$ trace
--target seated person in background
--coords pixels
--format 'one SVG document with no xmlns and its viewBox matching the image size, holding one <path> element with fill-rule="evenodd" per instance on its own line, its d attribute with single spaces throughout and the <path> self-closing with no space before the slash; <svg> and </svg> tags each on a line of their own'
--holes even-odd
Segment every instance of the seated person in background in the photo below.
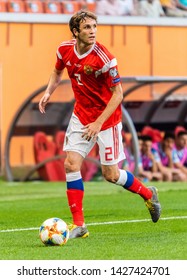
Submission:
<svg viewBox="0 0 187 280">
<path fill-rule="evenodd" d="M 187 131 L 179 131 L 175 137 L 175 146 L 177 153 L 178 156 L 181 163 L 184 167 L 184 171 L 187 175 Z"/>
<path fill-rule="evenodd" d="M 162 173 L 158 170 L 157 162 L 160 162 L 160 158 L 157 152 L 152 146 L 152 138 L 149 136 L 144 135 L 143 137 L 142 135 L 143 144 L 142 142 L 142 147 L 140 155 L 139 173 L 138 177 L 144 181 L 146 180 L 151 181 L 162 181 L 163 177 Z"/>
<path fill-rule="evenodd" d="M 180 126 L 176 126 L 174 131 L 174 135 L 177 136 L 178 133 L 182 131 L 186 131 L 186 129 L 182 126 L 178 125 Z"/>
<path fill-rule="evenodd" d="M 153 146 L 157 151 L 160 157 L 161 161 L 162 162 L 157 164 L 160 172 L 162 172 L 164 181 L 186 181 L 187 179 L 186 175 L 183 171 L 182 168 L 182 164 L 181 164 L 174 146 L 175 137 L 173 133 L 165 133 L 163 140 L 159 143 L 155 143 Z"/>
<path fill-rule="evenodd" d="M 119 9 L 120 1 L 121 0 L 96 0 L 96 14 L 99 15 L 103 15 L 120 16 L 121 14 L 121 10 Z"/>
<path fill-rule="evenodd" d="M 187 15 L 187 11 L 183 10 L 179 8 L 178 8 L 177 4 L 178 0 L 160 0 L 160 2 L 164 11 L 166 16 L 171 17 L 186 17 Z"/>
<path fill-rule="evenodd" d="M 153 128 L 150 126 L 144 126 L 141 132 L 141 135 L 144 136 L 144 135 L 149 136 L 151 137 L 152 141 L 153 144 L 157 142 L 160 142 L 162 139 L 163 138 L 162 133 L 160 130 Z"/>
<path fill-rule="evenodd" d="M 128 142 L 126 139 L 125 135 L 123 133 L 123 139 L 124 151 L 126 155 L 126 159 L 120 162 L 119 165 L 121 169 L 127 170 L 133 173 L 135 169 L 135 161 L 133 147 L 132 139 L 131 138 Z M 141 135 L 138 135 L 138 139 L 139 151 L 141 153 L 142 146 L 143 142 L 142 137 Z"/>
<path fill-rule="evenodd" d="M 182 10 L 187 11 L 187 0 L 175 0 L 176 2 L 176 7 Z"/>
<path fill-rule="evenodd" d="M 133 0 L 96 0 L 96 14 L 99 15 L 107 15 L 116 16 L 131 15 L 135 12 Z"/>
<path fill-rule="evenodd" d="M 165 16 L 164 10 L 163 9 L 159 0 L 139 0 L 138 2 L 137 11 L 137 15 L 146 17 L 150 17 L 155 18 Z"/>
<path fill-rule="evenodd" d="M 133 173 L 133 172 L 135 168 L 135 163 L 133 151 L 132 139 L 131 139 L 128 141 L 125 136 L 125 133 L 122 133 L 122 135 L 124 150 L 126 157 L 126 159 L 125 159 L 119 163 L 119 167 L 122 169 L 127 170 Z"/>
<path fill-rule="evenodd" d="M 136 11 L 137 1 L 139 0 L 120 0 L 120 4 L 119 8 L 121 11 L 122 15 L 126 15 L 133 16 L 137 15 L 137 9 Z"/>
</svg>

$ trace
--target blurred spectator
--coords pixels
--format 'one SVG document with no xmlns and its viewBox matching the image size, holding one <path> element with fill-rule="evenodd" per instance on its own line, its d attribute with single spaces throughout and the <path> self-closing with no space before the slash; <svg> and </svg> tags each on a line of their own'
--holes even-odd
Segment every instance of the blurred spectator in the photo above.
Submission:
<svg viewBox="0 0 187 280">
<path fill-rule="evenodd" d="M 132 144 L 132 140 L 129 140 L 129 142 L 126 138 L 125 133 L 122 133 L 122 137 L 123 141 L 124 150 L 126 157 L 126 159 L 125 159 L 119 163 L 119 167 L 122 169 L 129 170 L 127 171 L 133 172 L 135 167 L 135 165 L 134 156 L 132 151 L 133 149 Z"/>
<path fill-rule="evenodd" d="M 123 140 L 124 150 L 126 157 L 126 159 L 120 162 L 119 165 L 121 169 L 124 169 L 129 171 L 133 173 L 135 169 L 135 161 L 133 147 L 132 138 L 128 140 L 126 140 L 126 138 L 124 134 L 123 135 Z M 138 135 L 138 140 L 139 150 L 140 154 L 141 152 L 143 142 L 142 137 L 141 135 Z"/>
<path fill-rule="evenodd" d="M 84 10 L 88 10 L 95 13 L 96 1 L 97 0 L 79 0 L 80 4 L 80 9 Z"/>
<path fill-rule="evenodd" d="M 133 15 L 134 13 L 134 0 L 96 0 L 96 14 L 99 15 L 105 15 L 118 16 L 129 15 Z"/>
<path fill-rule="evenodd" d="M 175 146 L 177 153 L 178 156 L 182 165 L 184 166 L 184 170 L 187 175 L 187 131 L 179 131 L 177 135 L 175 137 Z"/>
<path fill-rule="evenodd" d="M 175 0 L 177 8 L 181 9 L 182 10 L 187 11 L 187 0 Z"/>
<path fill-rule="evenodd" d="M 119 6 L 120 0 L 96 0 L 96 14 L 99 15 L 108 15 L 117 16 L 121 15 L 121 10 L 120 12 Z"/>
<path fill-rule="evenodd" d="M 179 138 L 175 137 L 174 133 L 165 133 L 162 138 L 159 131 L 159 137 L 154 138 L 159 142 L 153 141 L 154 137 L 152 139 L 152 133 L 146 135 L 145 132 L 152 132 L 153 128 L 147 127 L 143 130 L 143 134 L 138 135 L 139 149 L 140 155 L 140 159 L 138 163 L 138 178 L 143 181 L 161 181 L 159 180 L 168 181 L 187 181 L 187 131 L 179 130 L 178 134 Z M 123 135 L 124 151 L 125 149 L 126 159 L 120 163 L 120 167 L 133 172 L 135 167 L 135 162 L 132 141 L 127 141 Z"/>
<path fill-rule="evenodd" d="M 181 131 L 186 131 L 186 129 L 182 126 L 176 126 L 175 130 L 174 131 L 175 136 L 177 136 L 177 134 Z"/>
<path fill-rule="evenodd" d="M 160 157 L 161 161 L 161 162 L 157 164 L 160 172 L 162 172 L 164 180 L 167 181 L 186 181 L 186 175 L 183 171 L 182 168 L 182 164 L 181 164 L 174 146 L 175 137 L 173 133 L 165 133 L 163 140 L 159 143 L 155 143 L 153 146 L 157 151 Z"/>
<path fill-rule="evenodd" d="M 152 140 L 150 136 L 145 136 L 147 135 L 143 136 L 142 137 L 143 142 L 141 151 L 140 156 L 139 173 L 138 177 L 144 181 L 146 180 L 151 181 L 161 181 L 163 178 L 163 176 L 161 172 L 159 171 L 157 163 L 160 162 L 160 158 L 157 151 L 152 147 Z"/>
<path fill-rule="evenodd" d="M 186 17 L 187 15 L 187 11 L 183 10 L 179 8 L 178 8 L 177 4 L 178 0 L 160 0 L 162 7 L 166 15 L 166 16 L 173 17 Z"/>
<path fill-rule="evenodd" d="M 162 139 L 162 134 L 160 130 L 152 128 L 153 127 L 148 126 L 144 126 L 144 127 L 141 132 L 141 133 L 142 136 L 146 135 L 150 136 L 154 144 L 156 142 L 160 142 Z"/>
<path fill-rule="evenodd" d="M 136 8 L 136 6 L 137 0 L 120 0 L 120 5 L 119 9 L 121 10 L 122 15 L 131 15 L 129 16 L 137 15 Z"/>
<path fill-rule="evenodd" d="M 140 133 L 140 135 L 138 135 L 138 140 L 139 150 L 140 154 L 142 151 L 143 141 L 143 137 Z"/>
<path fill-rule="evenodd" d="M 150 17 L 155 18 L 163 16 L 165 16 L 165 14 L 161 4 L 159 0 L 139 0 L 137 10 L 137 14 L 140 16 Z"/>
</svg>

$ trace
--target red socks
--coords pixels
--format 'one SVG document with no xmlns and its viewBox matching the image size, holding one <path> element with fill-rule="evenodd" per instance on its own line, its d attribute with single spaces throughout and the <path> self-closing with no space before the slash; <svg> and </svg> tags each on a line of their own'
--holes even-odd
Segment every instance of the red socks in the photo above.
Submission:
<svg viewBox="0 0 187 280">
<path fill-rule="evenodd" d="M 82 226 L 84 223 L 83 205 L 83 203 L 84 191 L 80 190 L 72 189 L 68 190 L 67 189 L 67 194 L 68 202 L 70 209 L 71 212 L 73 217 L 73 223 L 78 226 Z"/>
<path fill-rule="evenodd" d="M 82 180 L 81 178 L 78 178 L 78 180 L 70 181 L 72 182 L 67 182 L 69 188 L 67 190 L 67 194 L 68 202 L 73 219 L 73 223 L 78 226 L 82 226 L 84 223 L 83 203 L 84 191 Z M 152 194 L 151 190 L 147 188 L 131 173 L 127 171 L 126 172 L 126 176 L 125 174 L 126 182 L 123 186 L 123 178 L 117 183 L 122 186 L 127 190 L 134 193 L 138 194 L 145 200 L 151 199 L 152 195 Z M 76 188 L 78 185 L 79 189 Z"/>
<path fill-rule="evenodd" d="M 126 189 L 134 193 L 136 193 L 140 195 L 144 200 L 147 200 L 151 198 L 152 197 L 152 193 L 151 190 L 150 190 L 143 185 L 135 176 L 133 182 L 131 186 L 127 188 Z"/>
</svg>

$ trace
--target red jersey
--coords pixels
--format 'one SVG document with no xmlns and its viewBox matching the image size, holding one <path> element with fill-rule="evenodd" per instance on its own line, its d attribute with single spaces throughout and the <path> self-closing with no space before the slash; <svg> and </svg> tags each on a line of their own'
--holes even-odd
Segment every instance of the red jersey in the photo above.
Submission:
<svg viewBox="0 0 187 280">
<path fill-rule="evenodd" d="M 58 48 L 57 53 L 57 60 L 55 66 L 57 70 L 62 70 L 66 67 L 71 81 L 75 99 L 74 113 L 79 118 L 80 122 L 84 125 L 94 122 L 103 111 L 112 96 L 111 88 L 120 83 L 120 77 L 118 73 L 117 62 L 115 57 L 102 45 L 97 42 L 94 44 L 90 50 L 82 55 L 78 54 L 75 47 L 76 41 L 77 40 L 73 39 L 72 40 L 63 42 Z M 102 127 L 102 131 L 115 125 L 121 121 L 121 106 L 120 104 L 113 113 L 105 122 Z"/>
</svg>

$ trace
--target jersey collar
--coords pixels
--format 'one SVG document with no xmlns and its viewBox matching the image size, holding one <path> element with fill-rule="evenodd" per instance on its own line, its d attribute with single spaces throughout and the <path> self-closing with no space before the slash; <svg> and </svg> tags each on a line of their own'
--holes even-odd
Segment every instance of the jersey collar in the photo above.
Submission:
<svg viewBox="0 0 187 280">
<path fill-rule="evenodd" d="M 75 44 L 74 47 L 74 51 L 76 55 L 79 59 L 81 59 L 85 57 L 91 53 L 95 46 L 95 43 L 94 43 L 90 50 L 85 53 L 81 55 L 77 52 Z"/>
</svg>

